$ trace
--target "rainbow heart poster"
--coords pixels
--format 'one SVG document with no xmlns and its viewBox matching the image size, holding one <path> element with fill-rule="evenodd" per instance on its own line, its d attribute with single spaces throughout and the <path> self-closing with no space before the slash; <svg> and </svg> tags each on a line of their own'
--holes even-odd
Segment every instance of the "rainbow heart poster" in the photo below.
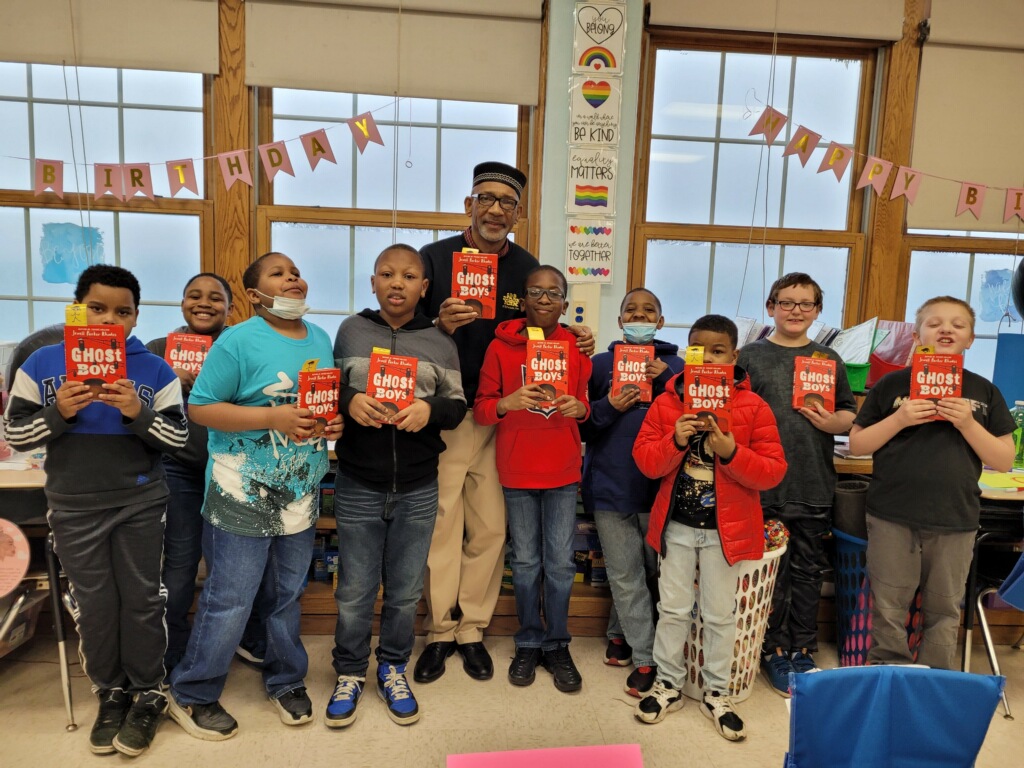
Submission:
<svg viewBox="0 0 1024 768">
<path fill-rule="evenodd" d="M 570 143 L 583 145 L 615 147 L 619 145 L 620 133 L 619 129 L 621 105 L 621 77 L 597 77 L 577 74 L 571 77 L 572 89 L 570 104 Z"/>
<path fill-rule="evenodd" d="M 626 22 L 625 15 L 627 8 L 623 3 L 580 2 L 576 4 L 576 26 L 574 32 L 573 71 L 578 73 L 582 72 L 602 76 L 610 74 L 617 75 L 622 73 Z"/>
<path fill-rule="evenodd" d="M 568 161 L 567 214 L 594 214 L 604 216 L 615 214 L 615 194 L 618 158 L 617 148 L 570 146 Z"/>
<path fill-rule="evenodd" d="M 569 283 L 608 283 L 612 282 L 613 260 L 613 231 L 616 227 L 613 219 L 581 218 L 568 217 L 566 221 L 566 258 L 565 273 Z"/>
</svg>

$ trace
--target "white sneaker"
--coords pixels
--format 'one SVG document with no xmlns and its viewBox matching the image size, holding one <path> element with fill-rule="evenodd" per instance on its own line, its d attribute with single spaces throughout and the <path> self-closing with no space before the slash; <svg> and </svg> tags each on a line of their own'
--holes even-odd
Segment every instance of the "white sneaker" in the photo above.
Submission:
<svg viewBox="0 0 1024 768">
<path fill-rule="evenodd" d="M 657 680 L 649 692 L 644 696 L 636 707 L 634 713 L 636 719 L 643 723 L 654 724 L 661 722 L 668 713 L 682 708 L 685 702 L 680 691 L 672 687 L 667 681 Z"/>
<path fill-rule="evenodd" d="M 711 692 L 705 691 L 700 707 L 702 713 L 711 720 L 719 734 L 729 741 L 738 741 L 744 739 L 743 722 L 735 712 L 730 699 L 717 692 Z"/>
</svg>

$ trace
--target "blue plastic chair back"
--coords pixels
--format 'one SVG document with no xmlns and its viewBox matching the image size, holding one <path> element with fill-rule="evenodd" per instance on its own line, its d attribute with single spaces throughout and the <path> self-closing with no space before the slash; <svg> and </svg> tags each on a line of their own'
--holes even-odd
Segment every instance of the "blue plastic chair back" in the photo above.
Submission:
<svg viewBox="0 0 1024 768">
<path fill-rule="evenodd" d="M 975 760 L 983 742 L 1006 678 L 916 667 L 877 665 L 865 667 L 850 667 L 792 676 L 791 688 L 790 745 L 783 768 L 864 768 L 970 768 Z"/>
<path fill-rule="evenodd" d="M 1004 580 L 998 591 L 999 596 L 1006 602 L 1019 610 L 1024 611 L 1024 554 L 1022 554 L 1011 572 Z"/>
</svg>

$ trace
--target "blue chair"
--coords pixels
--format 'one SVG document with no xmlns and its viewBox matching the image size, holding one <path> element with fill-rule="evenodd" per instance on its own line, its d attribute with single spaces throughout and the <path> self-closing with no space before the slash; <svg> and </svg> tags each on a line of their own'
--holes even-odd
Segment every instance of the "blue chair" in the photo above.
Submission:
<svg viewBox="0 0 1024 768">
<path fill-rule="evenodd" d="M 995 593 L 1007 603 L 1018 610 L 1024 611 L 1024 555 L 1022 555 L 1011 572 L 998 587 L 988 587 L 979 592 L 976 599 L 976 609 L 990 666 L 994 674 L 999 675 L 1001 672 L 984 605 L 985 598 L 989 595 Z M 1002 697 L 1002 701 L 1005 713 L 1004 718 L 1010 720 L 1014 719 L 1004 690 Z M 1013 645 L 1014 649 L 1020 650 L 1024 639 L 1024 632 Z"/>
<path fill-rule="evenodd" d="M 864 768 L 948 768 L 972 766 L 982 745 L 1006 678 L 910 666 L 877 665 L 865 667 L 848 667 L 791 677 L 790 745 L 783 768 Z"/>
</svg>

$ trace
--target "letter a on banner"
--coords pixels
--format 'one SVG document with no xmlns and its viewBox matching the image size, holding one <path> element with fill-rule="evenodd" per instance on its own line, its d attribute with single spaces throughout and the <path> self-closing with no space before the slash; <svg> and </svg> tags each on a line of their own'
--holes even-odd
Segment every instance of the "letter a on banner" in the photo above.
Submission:
<svg viewBox="0 0 1024 768">
<path fill-rule="evenodd" d="M 873 156 L 869 156 L 866 162 L 859 180 L 855 188 L 858 190 L 870 185 L 879 196 L 883 195 L 884 188 L 893 166 L 892 162 Z"/>
<path fill-rule="evenodd" d="M 970 211 L 976 219 L 980 218 L 981 213 L 984 202 L 987 187 L 983 185 L 967 182 L 963 182 L 961 188 L 955 216 L 959 216 L 966 211 Z"/>
<path fill-rule="evenodd" d="M 905 196 L 910 204 L 914 203 L 922 180 L 922 176 L 920 172 L 910 167 L 900 166 L 890 194 L 890 200 L 893 200 L 900 196 Z"/>
<path fill-rule="evenodd" d="M 852 158 L 853 151 L 846 147 L 835 142 L 830 142 L 817 172 L 820 173 L 830 170 L 834 171 L 837 181 L 841 180 Z"/>
<path fill-rule="evenodd" d="M 325 129 L 320 129 L 303 135 L 299 137 L 306 154 L 308 160 L 310 164 L 311 170 L 315 170 L 320 160 L 324 159 L 336 164 L 336 160 L 331 146 L 328 140 Z"/>
<path fill-rule="evenodd" d="M 125 164 L 123 173 L 126 195 L 126 199 L 133 199 L 139 192 L 153 201 L 155 197 L 151 175 L 150 164 L 146 163 L 139 164 Z"/>
<path fill-rule="evenodd" d="M 269 182 L 273 181 L 278 172 L 283 172 L 294 177 L 294 172 L 284 140 L 258 146 L 259 151 Z"/>
<path fill-rule="evenodd" d="M 1017 216 L 1019 219 L 1024 220 L 1024 188 L 1009 188 L 1006 192 L 1006 197 L 1004 209 L 1004 223 L 1010 220 L 1013 216 Z"/>
<path fill-rule="evenodd" d="M 35 159 L 35 177 L 34 192 L 37 197 L 48 189 L 54 192 L 59 198 L 63 200 L 63 161 Z"/>
<path fill-rule="evenodd" d="M 817 146 L 822 136 L 810 130 L 801 125 L 797 129 L 783 152 L 783 157 L 790 155 L 795 154 L 799 157 L 802 167 L 805 167 L 812 153 Z"/>
<path fill-rule="evenodd" d="M 252 188 L 253 184 L 245 150 L 236 150 L 231 152 L 222 153 L 217 155 L 226 188 L 230 189 L 236 181 L 241 181 Z"/>
<path fill-rule="evenodd" d="M 775 139 L 781 131 L 788 119 L 784 114 L 771 107 L 767 107 L 761 115 L 748 135 L 764 134 L 769 144 L 773 143 Z"/>
<path fill-rule="evenodd" d="M 199 195 L 193 159 L 182 159 L 167 162 L 166 166 L 171 197 L 173 197 L 183 188 L 187 189 L 197 196 Z"/>
<path fill-rule="evenodd" d="M 367 112 L 345 121 L 348 123 L 360 153 L 361 155 L 370 141 L 374 142 L 384 147 L 384 144 L 371 112 Z"/>
<path fill-rule="evenodd" d="M 122 166 L 118 164 L 94 164 L 94 182 L 95 192 L 94 197 L 98 200 L 108 194 L 112 195 L 115 199 L 125 201 Z"/>
</svg>

